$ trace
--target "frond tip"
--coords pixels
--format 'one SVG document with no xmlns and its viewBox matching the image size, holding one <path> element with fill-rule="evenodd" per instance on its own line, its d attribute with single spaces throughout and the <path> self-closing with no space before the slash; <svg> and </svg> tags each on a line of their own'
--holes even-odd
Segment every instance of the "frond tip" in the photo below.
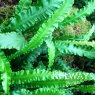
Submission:
<svg viewBox="0 0 95 95">
<path fill-rule="evenodd" d="M 55 47 L 53 41 L 49 40 L 46 40 L 46 43 L 48 47 L 48 53 L 49 59 L 49 63 L 48 67 L 51 67 L 53 65 L 55 57 Z"/>
<path fill-rule="evenodd" d="M 8 60 L 4 54 L 3 51 L 0 50 L 0 67 L 1 77 L 3 89 L 6 94 L 8 94 L 10 90 L 11 80 L 11 74 L 12 72 L 9 61 Z"/>
</svg>

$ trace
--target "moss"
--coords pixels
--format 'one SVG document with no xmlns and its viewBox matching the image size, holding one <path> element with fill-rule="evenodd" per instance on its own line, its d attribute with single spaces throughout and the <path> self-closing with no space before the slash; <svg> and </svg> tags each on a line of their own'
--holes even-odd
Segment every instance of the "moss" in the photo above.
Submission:
<svg viewBox="0 0 95 95">
<path fill-rule="evenodd" d="M 11 18 L 12 13 L 14 12 L 15 6 L 11 6 L 7 5 L 8 6 L 0 7 L 0 16 L 1 20 L 8 19 L 10 16 Z"/>
<path fill-rule="evenodd" d="M 87 33 L 91 28 L 91 24 L 85 17 L 84 19 L 77 21 L 79 22 L 73 23 L 70 25 L 63 26 L 65 27 L 60 31 L 61 30 L 56 30 L 54 34 L 53 34 L 55 38 L 53 39 L 55 39 L 69 40 L 70 39 L 71 40 L 76 39 L 74 40 L 82 39 L 83 35 Z"/>
</svg>

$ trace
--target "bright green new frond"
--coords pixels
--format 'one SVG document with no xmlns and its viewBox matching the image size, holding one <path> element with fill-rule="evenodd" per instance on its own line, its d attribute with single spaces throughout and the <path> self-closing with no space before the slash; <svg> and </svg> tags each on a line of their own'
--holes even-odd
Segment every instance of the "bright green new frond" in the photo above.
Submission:
<svg viewBox="0 0 95 95">
<path fill-rule="evenodd" d="M 84 85 L 76 86 L 76 90 L 77 89 L 83 92 L 87 93 L 88 92 L 94 94 L 95 94 L 95 84 L 91 85 Z"/>
<path fill-rule="evenodd" d="M 71 44 L 67 44 L 62 41 L 55 41 L 55 46 L 61 53 L 70 54 L 81 56 L 84 56 L 88 58 L 93 59 L 95 58 L 95 49 L 94 49 L 90 47 L 86 47 L 74 46 L 74 44 L 70 43 Z"/>
<path fill-rule="evenodd" d="M 1 77 L 3 89 L 6 94 L 8 94 L 10 89 L 11 79 L 11 71 L 12 73 L 11 69 L 10 64 L 3 52 L 0 50 L 0 67 Z"/>
<path fill-rule="evenodd" d="M 77 11 L 73 14 L 69 16 L 61 23 L 60 24 L 61 26 L 65 26 L 64 25 L 72 23 L 78 21 L 78 20 L 83 18 L 91 14 L 95 9 L 94 5 L 95 7 L 95 0 L 90 0 L 90 2 L 87 2 L 89 3 L 85 6 L 83 6 L 85 7 Z"/>
<path fill-rule="evenodd" d="M 10 25 L 6 28 L 7 32 L 10 31 L 19 31 L 17 32 L 21 31 L 22 31 L 22 32 L 26 30 L 32 26 L 39 21 L 45 20 L 46 18 L 52 15 L 55 10 L 59 8 L 60 4 L 60 2 L 61 4 L 63 0 L 45 0 L 46 2 L 45 1 L 44 5 L 40 6 L 33 6 L 31 7 L 27 10 L 22 10 L 22 12 L 18 14 L 14 17 L 13 17 L 10 19 L 11 21 Z M 44 0 L 42 1 L 44 2 Z"/>
<path fill-rule="evenodd" d="M 63 43 L 70 44 L 71 43 L 75 45 L 76 46 L 80 46 L 91 47 L 95 48 L 95 41 L 76 41 L 72 40 L 74 41 L 67 40 L 62 42 L 65 42 Z"/>
<path fill-rule="evenodd" d="M 12 33 L 0 33 L 0 48 L 3 49 L 12 49 L 13 48 L 19 50 L 23 48 L 25 46 L 26 42 L 24 38 L 21 34 L 14 32 L 10 32 Z"/>
<path fill-rule="evenodd" d="M 48 67 L 51 67 L 53 65 L 55 57 L 55 47 L 53 41 L 49 40 L 46 40 L 46 42 L 48 49 L 48 54 L 49 58 L 48 56 L 49 60 L 49 64 Z"/>
<path fill-rule="evenodd" d="M 24 85 L 26 84 L 31 86 L 32 87 L 54 87 L 52 86 L 59 87 L 64 87 L 73 86 L 77 84 L 79 84 L 85 81 L 91 80 L 95 80 L 95 75 L 93 73 L 89 73 L 77 71 L 78 72 L 67 73 L 59 71 L 51 71 L 53 72 L 46 70 L 35 69 L 30 71 L 28 70 L 25 71 L 21 70 L 23 71 L 14 72 L 12 75 L 12 84 L 15 85 L 13 84 L 20 85 Z"/>
<path fill-rule="evenodd" d="M 48 21 L 42 24 L 42 27 L 40 27 L 37 33 L 30 41 L 23 49 L 10 56 L 9 59 L 10 60 L 14 58 L 15 58 L 20 55 L 28 52 L 29 51 L 34 49 L 38 47 L 42 44 L 46 37 L 47 38 L 50 34 L 51 36 L 51 34 L 58 25 L 59 22 L 63 21 L 65 16 L 67 15 L 65 14 L 69 14 L 68 13 L 72 7 L 72 6 L 74 2 L 73 0 L 68 1 L 70 0 L 64 0 L 64 1 L 59 8 L 59 9 L 56 10 L 52 16 L 52 17 L 49 18 Z"/>
</svg>

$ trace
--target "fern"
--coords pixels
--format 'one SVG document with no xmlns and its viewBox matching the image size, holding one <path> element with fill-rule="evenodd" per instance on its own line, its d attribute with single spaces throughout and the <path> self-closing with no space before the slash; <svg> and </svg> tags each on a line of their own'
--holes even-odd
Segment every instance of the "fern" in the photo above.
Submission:
<svg viewBox="0 0 95 95">
<path fill-rule="evenodd" d="M 72 54 L 80 56 L 84 56 L 88 58 L 93 59 L 95 58 L 95 49 L 94 49 L 90 47 L 86 47 L 74 46 L 74 44 L 70 43 L 71 44 L 67 44 L 61 41 L 55 41 L 55 46 L 60 52 L 64 54 L 64 53 L 68 54 Z"/>
<path fill-rule="evenodd" d="M 68 94 L 67 94 L 65 89 L 61 90 L 56 88 L 48 88 L 44 87 L 46 88 L 41 88 L 36 90 L 32 92 L 28 90 L 24 89 L 19 90 L 13 93 L 13 95 L 19 94 L 17 95 L 50 95 L 48 94 L 55 95 L 68 95 Z M 69 94 L 70 95 L 73 95 L 70 91 Z M 16 94 L 15 94 L 15 93 L 16 93 Z"/>
<path fill-rule="evenodd" d="M 91 39 L 92 34 L 95 33 L 95 25 L 93 25 L 91 29 L 90 29 L 88 33 L 87 33 L 83 36 L 83 40 L 87 41 Z"/>
<path fill-rule="evenodd" d="M 55 57 L 55 48 L 54 43 L 50 40 L 46 40 L 46 43 L 48 47 L 48 53 L 49 59 L 49 63 L 48 67 L 51 67 L 53 65 Z"/>
<path fill-rule="evenodd" d="M 88 92 L 94 94 L 95 94 L 95 84 L 91 85 L 85 85 L 77 86 L 76 89 L 86 93 Z"/>
<path fill-rule="evenodd" d="M 12 75 L 12 84 L 20 85 L 21 84 L 23 85 L 27 83 L 29 86 L 31 83 L 31 87 L 35 87 L 33 88 L 38 87 L 62 87 L 60 86 L 64 87 L 73 86 L 77 84 L 79 84 L 85 81 L 90 80 L 95 80 L 95 75 L 92 73 L 81 72 L 79 71 L 80 72 L 67 73 L 59 71 L 54 71 L 52 72 L 44 70 L 36 69 L 30 71 L 29 70 L 23 71 L 14 72 Z"/>
<path fill-rule="evenodd" d="M 95 41 L 74 41 L 66 40 L 68 41 L 63 41 L 64 43 L 69 44 L 71 43 L 75 45 L 76 46 L 82 46 L 95 48 Z"/>
<path fill-rule="evenodd" d="M 23 48 L 25 46 L 26 42 L 24 38 L 21 34 L 14 32 L 10 32 L 12 33 L 5 33 L 7 34 L 3 33 L 0 33 L 0 48 L 3 49 L 12 49 L 13 48 L 19 50 Z"/>
<path fill-rule="evenodd" d="M 60 6 L 60 2 L 61 4 L 63 0 L 58 0 L 60 1 L 56 0 L 46 0 L 45 1 L 45 2 L 44 1 L 44 0 L 42 0 L 40 1 L 44 2 L 44 4 L 43 6 L 33 6 L 31 7 L 27 10 L 21 10 L 23 11 L 19 13 L 19 11 L 15 14 L 18 14 L 14 17 L 10 18 L 11 21 L 10 25 L 4 30 L 7 30 L 7 32 L 10 31 L 19 31 L 17 32 L 21 31 L 24 31 L 28 29 L 30 27 L 34 25 L 37 21 L 41 21 L 48 17 L 52 15 L 55 9 L 56 9 Z M 20 2 L 19 6 L 17 8 L 18 11 L 18 8 L 20 5 L 21 7 L 24 2 L 25 1 L 23 0 L 23 2 Z M 28 7 L 27 5 L 26 8 Z"/>
<path fill-rule="evenodd" d="M 89 3 L 85 6 L 83 6 L 85 7 L 75 12 L 74 14 L 70 15 L 70 17 L 68 17 L 63 21 L 65 22 L 60 23 L 59 26 L 62 25 L 60 26 L 64 26 L 64 25 L 72 23 L 78 21 L 78 20 L 83 18 L 89 15 L 93 12 L 94 12 L 95 8 L 94 5 L 95 7 L 95 0 L 90 0 L 90 2 L 87 2 Z"/>
<path fill-rule="evenodd" d="M 69 1 L 67 0 L 66 2 L 65 0 L 58 10 L 56 10 L 52 16 L 52 17 L 49 18 L 47 22 L 43 23 L 41 29 L 40 27 L 37 33 L 30 41 L 24 48 L 14 54 L 9 57 L 9 60 L 13 59 L 18 56 L 31 50 L 29 49 L 33 49 L 32 50 L 36 48 L 41 45 L 45 38 L 49 36 L 54 30 L 58 25 L 59 22 L 63 21 L 64 17 L 70 10 L 72 6 L 73 2 L 73 0 Z"/>
<path fill-rule="evenodd" d="M 13 16 L 15 16 L 19 13 L 23 12 L 25 10 L 29 9 L 32 3 L 32 1 L 30 0 L 20 0 L 18 5 L 16 7 L 15 11 L 15 15 Z"/>
<path fill-rule="evenodd" d="M 8 60 L 2 51 L 0 49 L 0 67 L 1 77 L 3 89 L 7 95 L 7 92 L 8 94 L 10 90 L 11 78 L 11 72 L 12 72 L 9 61 Z"/>
<path fill-rule="evenodd" d="M 17 6 L 15 7 L 14 5 L 15 10 L 11 18 L 4 20 L 4 21 L 0 26 L 0 50 L 0 64 L 0 95 L 50 95 L 48 94 L 55 95 L 71 95 L 75 94 L 76 91 L 88 92 L 94 94 L 95 92 L 95 76 L 94 69 L 88 72 L 85 72 L 87 71 L 91 69 L 95 65 L 91 63 L 94 62 L 95 56 L 95 41 L 93 33 L 95 32 L 95 24 L 91 25 L 91 24 L 88 20 L 87 22 L 86 16 L 90 15 L 95 9 L 95 0 L 90 0 L 86 6 L 83 7 L 85 8 L 79 9 L 73 8 L 73 3 L 77 2 L 73 0 L 36 0 L 38 1 L 30 0 L 20 0 Z M 74 67 L 74 66 L 77 59 L 78 58 L 79 63 L 83 62 L 82 66 L 82 69 L 78 68 L 78 65 Z M 91 67 L 88 69 L 88 65 L 89 66 Z M 61 25 L 62 27 L 64 29 L 61 29 Z M 16 51 L 14 54 L 12 52 Z M 77 56 L 72 56 L 74 55 L 79 55 Z M 89 82 L 93 82 L 93 84 L 92 84 Z M 85 63 L 89 63 L 87 64 L 83 64 Z M 85 71 L 86 67 L 87 70 Z"/>
</svg>

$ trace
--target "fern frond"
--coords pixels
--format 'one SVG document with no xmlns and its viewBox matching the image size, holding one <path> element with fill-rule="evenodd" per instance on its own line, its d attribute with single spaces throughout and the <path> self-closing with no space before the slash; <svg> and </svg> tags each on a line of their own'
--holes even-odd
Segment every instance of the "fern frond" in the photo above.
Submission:
<svg viewBox="0 0 95 95">
<path fill-rule="evenodd" d="M 17 52 L 9 57 L 9 60 L 16 58 L 16 57 L 21 55 L 22 54 L 26 53 L 32 49 L 32 50 L 40 46 L 46 37 L 47 38 L 50 34 L 51 36 L 51 34 L 58 25 L 59 22 L 63 21 L 66 14 L 68 14 L 68 13 L 72 7 L 72 6 L 74 2 L 73 0 L 68 1 L 70 0 L 64 0 L 64 1 L 61 5 L 59 9 L 56 10 L 52 16 L 52 17 L 49 18 L 48 21 L 42 24 L 42 27 L 40 27 L 36 35 L 34 35 L 34 36 L 26 46 L 21 50 Z"/>
<path fill-rule="evenodd" d="M 95 48 L 95 41 L 76 41 L 72 40 L 74 41 L 67 40 L 62 42 L 65 42 L 63 43 L 70 44 L 71 43 L 75 45 L 76 46 L 80 46 L 91 47 Z"/>
<path fill-rule="evenodd" d="M 30 7 L 32 3 L 32 1 L 30 0 L 20 0 L 17 6 L 16 7 L 14 16 L 24 11 L 24 10 L 28 10 Z"/>
<path fill-rule="evenodd" d="M 27 64 L 29 62 L 32 63 L 35 61 L 36 61 L 36 59 L 39 55 L 43 53 L 47 53 L 47 48 L 46 44 L 42 44 L 39 48 L 35 49 L 34 50 L 29 52 L 27 55 L 28 56 L 25 60 Z"/>
<path fill-rule="evenodd" d="M 24 38 L 21 34 L 14 32 L 10 32 L 12 33 L 0 33 L 0 48 L 3 49 L 12 49 L 13 48 L 19 50 L 23 48 L 25 46 L 26 42 Z"/>
<path fill-rule="evenodd" d="M 89 3 L 85 6 L 83 6 L 85 7 L 77 11 L 73 14 L 69 16 L 61 23 L 58 25 L 61 26 L 59 25 L 63 26 L 67 24 L 69 24 L 75 22 L 76 22 L 81 19 L 91 14 L 95 9 L 94 5 L 95 7 L 95 0 L 90 0 L 90 2 L 87 2 Z"/>
<path fill-rule="evenodd" d="M 55 63 L 53 68 L 57 70 L 60 70 L 64 72 L 71 72 L 76 71 L 72 68 L 66 63 L 65 62 L 62 58 L 58 57 L 55 59 Z"/>
<path fill-rule="evenodd" d="M 53 41 L 49 40 L 46 40 L 46 42 L 48 49 L 48 57 L 49 55 L 48 59 L 49 57 L 49 62 L 48 67 L 51 67 L 53 65 L 55 57 L 55 47 Z"/>
<path fill-rule="evenodd" d="M 44 87 L 46 88 L 40 88 L 31 92 L 31 91 L 24 89 L 19 90 L 18 89 L 17 94 L 24 95 L 50 95 L 48 94 L 55 95 L 66 95 L 68 94 L 65 94 L 65 90 L 63 89 L 64 90 L 60 90 L 56 88 L 48 88 Z M 15 91 L 13 95 L 15 95 L 16 92 Z M 71 93 L 69 95 L 73 95 Z"/>
<path fill-rule="evenodd" d="M 7 32 L 10 31 L 19 31 L 17 32 L 22 31 L 23 32 L 24 31 L 31 27 L 36 23 L 39 21 L 45 20 L 46 18 L 52 15 L 55 10 L 59 8 L 61 2 L 62 4 L 63 0 L 44 0 L 47 2 L 43 2 L 45 1 L 43 0 L 42 1 L 44 5 L 40 6 L 33 6 L 31 7 L 27 10 L 22 10 L 22 12 L 18 14 L 14 17 L 10 18 L 11 22 L 9 26 L 6 28 Z"/>
<path fill-rule="evenodd" d="M 84 56 L 88 58 L 93 59 L 95 58 L 95 49 L 94 49 L 90 47 L 86 47 L 74 46 L 74 44 L 70 43 L 71 44 L 67 44 L 62 41 L 55 41 L 55 46 L 57 50 L 58 48 L 58 51 L 62 52 L 60 53 L 71 54 L 80 56 Z"/>
<path fill-rule="evenodd" d="M 20 85 L 26 85 L 24 84 L 28 85 L 32 85 L 30 86 L 35 88 L 36 87 L 57 87 L 55 86 L 60 87 L 64 87 L 73 86 L 77 84 L 79 84 L 85 81 L 90 80 L 95 80 L 95 75 L 93 73 L 89 73 L 77 71 L 78 72 L 67 73 L 59 71 L 52 71 L 52 72 L 47 70 L 33 69 L 35 70 L 32 70 L 28 71 L 30 70 L 23 71 L 13 72 L 12 77 L 12 84 L 15 85 L 13 84 Z"/>
<path fill-rule="evenodd" d="M 95 34 L 95 25 L 93 25 L 91 29 L 84 35 L 83 36 L 83 40 L 87 41 L 90 40 L 91 37 L 94 32 Z"/>
<path fill-rule="evenodd" d="M 76 89 L 86 93 L 88 92 L 89 93 L 95 94 L 95 84 L 91 85 L 84 85 L 76 86 Z"/>
<path fill-rule="evenodd" d="M 6 94 L 8 94 L 10 90 L 11 79 L 11 75 L 12 71 L 10 65 L 10 64 L 3 52 L 3 51 L 0 50 L 0 67 L 1 77 L 3 89 Z"/>
</svg>

